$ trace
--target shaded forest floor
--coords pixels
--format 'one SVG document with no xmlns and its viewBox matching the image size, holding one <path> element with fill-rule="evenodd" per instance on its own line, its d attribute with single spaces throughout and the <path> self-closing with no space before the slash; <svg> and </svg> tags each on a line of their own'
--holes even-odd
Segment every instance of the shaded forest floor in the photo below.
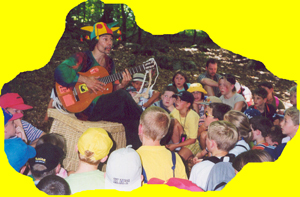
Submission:
<svg viewBox="0 0 300 197">
<path fill-rule="evenodd" d="M 157 36 L 147 35 L 142 45 L 119 43 L 115 45 L 111 55 L 114 59 L 117 71 L 122 71 L 126 68 L 136 66 L 152 57 L 156 58 L 159 68 L 159 76 L 154 87 L 157 91 L 162 91 L 163 87 L 170 83 L 175 72 L 170 66 L 165 69 L 160 67 L 165 67 L 169 64 L 166 60 L 173 62 L 184 64 L 184 62 L 189 62 L 194 68 L 187 70 L 181 70 L 188 75 L 190 84 L 196 82 L 199 74 L 205 72 L 205 63 L 208 58 L 214 58 L 220 61 L 218 69 L 218 73 L 229 73 L 234 74 L 237 80 L 242 84 L 247 86 L 251 91 L 256 88 L 256 84 L 262 81 L 271 81 L 274 85 L 275 95 L 284 101 L 286 106 L 290 106 L 288 90 L 297 83 L 290 81 L 278 78 L 265 69 L 257 70 L 251 69 L 247 69 L 248 59 L 239 55 L 222 48 L 211 42 L 201 43 L 191 48 L 192 38 L 184 37 L 180 36 L 172 38 L 173 43 L 171 44 L 161 36 Z M 46 132 L 48 132 L 52 123 L 51 119 L 46 123 L 43 121 L 45 116 L 52 87 L 54 87 L 54 70 L 61 62 L 69 57 L 76 52 L 88 50 L 88 44 L 85 42 L 81 42 L 77 36 L 69 32 L 65 32 L 58 44 L 52 58 L 49 63 L 39 70 L 21 73 L 9 83 L 11 90 L 20 94 L 24 99 L 26 104 L 32 105 L 34 108 L 25 112 L 24 119 Z"/>
</svg>

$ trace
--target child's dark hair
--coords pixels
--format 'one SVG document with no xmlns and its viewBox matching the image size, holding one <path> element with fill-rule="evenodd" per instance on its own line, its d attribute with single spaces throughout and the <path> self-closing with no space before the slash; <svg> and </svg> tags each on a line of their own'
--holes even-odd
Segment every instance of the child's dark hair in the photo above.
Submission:
<svg viewBox="0 0 300 197">
<path fill-rule="evenodd" d="M 89 50 L 92 51 L 93 51 L 95 47 L 98 42 L 98 41 L 95 36 L 93 39 L 89 41 Z"/>
<path fill-rule="evenodd" d="M 177 90 L 177 88 L 174 81 L 175 77 L 179 74 L 183 76 L 185 79 L 184 88 L 186 92 L 188 88 L 187 84 L 188 80 L 187 75 L 182 72 L 182 71 L 179 70 L 177 71 L 176 72 L 173 76 L 172 80 L 172 84 Z"/>
<path fill-rule="evenodd" d="M 275 160 L 269 155 L 269 153 L 264 150 L 254 149 L 242 153 L 236 157 L 233 161 L 232 165 L 235 170 L 239 172 L 247 163 L 252 162 L 264 162 L 268 161 L 271 162 Z"/>
<path fill-rule="evenodd" d="M 222 103 L 210 103 L 209 106 L 212 110 L 212 116 L 213 114 L 214 118 L 218 118 L 218 120 L 222 120 L 224 119 L 224 115 L 229 111 L 231 110 L 231 107 L 229 105 Z"/>
<path fill-rule="evenodd" d="M 70 195 L 71 193 L 70 188 L 67 182 L 62 178 L 58 176 L 54 175 L 50 175 L 40 180 L 40 181 L 36 186 L 38 189 L 44 192 L 49 195 Z"/>
<path fill-rule="evenodd" d="M 273 84 L 271 82 L 263 81 L 265 82 L 260 82 L 258 85 L 258 87 L 264 86 L 265 87 L 270 88 L 268 89 L 274 88 Z"/>
<path fill-rule="evenodd" d="M 206 68 L 208 68 L 209 64 L 214 64 L 218 63 L 217 60 L 211 58 L 207 60 L 206 63 Z"/>
<path fill-rule="evenodd" d="M 283 134 L 282 135 L 282 130 L 280 126 L 276 125 L 272 127 L 271 128 L 270 132 L 267 136 L 270 138 L 272 142 L 277 142 L 279 146 L 281 143 L 283 138 L 287 136 Z"/>
<path fill-rule="evenodd" d="M 39 144 L 49 143 L 57 146 L 63 150 L 65 153 L 66 151 L 66 141 L 64 137 L 64 136 L 61 135 L 56 133 L 50 133 L 46 134 L 40 137 L 41 138 L 37 141 L 36 146 L 41 145 Z"/>
<path fill-rule="evenodd" d="M 263 98 L 263 99 L 267 98 L 268 93 L 264 88 L 258 87 L 260 88 L 256 88 L 253 92 L 253 96 L 254 94 Z"/>
<path fill-rule="evenodd" d="M 176 87 L 169 85 L 170 86 L 166 86 L 163 91 L 162 94 L 163 94 L 167 91 L 171 91 L 175 93 L 176 95 L 178 92 L 178 91 Z"/>
<path fill-rule="evenodd" d="M 251 119 L 250 118 L 250 123 L 253 129 L 253 130 L 257 130 L 261 131 L 261 133 L 263 137 L 267 137 L 267 136 L 271 131 L 271 127 L 272 129 L 273 124 L 268 118 L 261 116 L 256 116 Z"/>
</svg>

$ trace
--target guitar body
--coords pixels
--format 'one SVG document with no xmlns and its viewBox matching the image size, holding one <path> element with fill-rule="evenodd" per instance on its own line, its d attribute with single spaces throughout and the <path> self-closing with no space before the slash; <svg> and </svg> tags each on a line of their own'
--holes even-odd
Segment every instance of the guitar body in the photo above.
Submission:
<svg viewBox="0 0 300 197">
<path fill-rule="evenodd" d="M 101 92 L 99 90 L 96 94 L 91 90 L 87 88 L 86 84 L 82 83 L 76 83 L 75 87 L 71 87 L 69 88 L 62 86 L 56 82 L 55 87 L 57 95 L 61 103 L 66 110 L 72 113 L 77 113 L 82 111 L 86 109 L 96 97 L 101 96 L 101 95 L 111 93 L 113 90 L 113 84 L 111 83 L 107 83 L 105 87 L 105 91 Z M 109 76 L 109 74 L 105 68 L 100 66 L 96 66 L 91 68 L 91 69 L 84 73 L 79 72 L 78 74 L 89 77 L 89 76 L 100 77 L 100 78 L 104 77 Z"/>
</svg>

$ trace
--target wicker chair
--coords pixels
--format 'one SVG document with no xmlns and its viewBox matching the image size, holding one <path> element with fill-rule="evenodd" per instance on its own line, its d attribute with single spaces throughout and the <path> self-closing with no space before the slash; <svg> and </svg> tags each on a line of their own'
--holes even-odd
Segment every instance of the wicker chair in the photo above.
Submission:
<svg viewBox="0 0 300 197">
<path fill-rule="evenodd" d="M 118 123 L 103 121 L 92 122 L 90 121 L 82 121 L 77 119 L 74 114 L 63 114 L 56 109 L 49 108 L 47 112 L 49 117 L 54 118 L 50 131 L 50 133 L 56 133 L 64 136 L 66 140 L 66 145 L 67 151 L 66 156 L 63 162 L 64 168 L 69 171 L 76 171 L 78 166 L 78 154 L 75 150 L 75 145 L 76 145 L 81 134 L 89 128 L 94 127 L 103 128 L 109 133 L 112 138 L 114 145 L 111 151 L 121 148 L 125 147 L 126 145 L 125 130 L 122 124 Z M 101 171 L 105 171 L 106 164 L 104 165 Z"/>
</svg>

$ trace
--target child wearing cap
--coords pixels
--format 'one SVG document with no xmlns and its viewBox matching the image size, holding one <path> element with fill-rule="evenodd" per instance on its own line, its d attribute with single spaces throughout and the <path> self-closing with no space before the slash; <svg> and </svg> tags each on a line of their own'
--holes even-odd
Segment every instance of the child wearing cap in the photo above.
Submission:
<svg viewBox="0 0 300 197">
<path fill-rule="evenodd" d="M 222 95 L 221 95 L 220 99 L 221 99 L 223 103 L 227 104 L 232 107 L 233 110 L 241 111 L 243 112 L 246 108 L 247 110 L 247 104 L 243 96 L 237 93 L 236 90 L 235 85 L 236 81 L 234 76 L 230 74 L 226 74 L 219 79 L 219 88 Z"/>
<path fill-rule="evenodd" d="M 9 93 L 2 95 L 0 98 L 0 106 L 8 111 L 13 115 L 17 113 L 23 113 L 23 109 L 24 110 L 32 109 L 34 107 L 25 104 L 22 98 L 19 94 L 15 93 Z M 17 122 L 17 129 L 22 131 L 23 129 L 31 146 L 32 145 L 34 147 L 37 141 L 41 136 L 45 134 L 46 133 L 38 129 L 29 123 L 23 120 Z"/>
<path fill-rule="evenodd" d="M 105 130 L 101 128 L 89 128 L 82 134 L 77 143 L 76 150 L 78 150 L 79 164 L 78 168 L 75 172 L 65 179 L 68 183 L 70 187 L 72 194 L 82 191 L 100 189 L 104 189 L 105 187 L 104 173 L 97 168 L 101 161 L 103 163 L 107 160 L 109 151 L 112 147 L 113 143 L 111 139 Z"/>
<path fill-rule="evenodd" d="M 148 89 L 144 86 L 142 90 L 141 89 L 144 79 L 145 75 L 141 73 L 135 73 L 133 76 L 131 83 L 131 86 L 127 87 L 126 89 L 131 95 L 138 105 L 142 107 L 143 110 L 150 106 L 155 102 L 157 101 L 160 94 L 158 91 L 152 90 L 147 91 Z"/>
<path fill-rule="evenodd" d="M 230 156 L 228 153 L 234 146 L 238 140 L 238 133 L 236 127 L 232 123 L 225 121 L 214 121 L 209 125 L 208 132 L 208 136 L 206 142 L 207 149 L 211 153 L 211 157 L 206 158 L 202 161 L 194 165 L 192 168 L 189 180 L 191 181 L 201 188 L 206 189 L 209 173 L 216 163 L 223 162 L 232 162 L 234 155 Z"/>
<path fill-rule="evenodd" d="M 206 90 L 204 89 L 200 83 L 192 83 L 187 91 L 192 93 L 194 97 L 193 110 L 197 112 L 195 113 L 198 113 L 200 117 L 199 126 L 204 122 L 204 115 L 205 105 L 201 104 L 205 99 L 205 96 L 203 95 L 207 94 Z"/>
<path fill-rule="evenodd" d="M 2 108 L 3 114 L 4 114 L 5 130 L 5 139 L 15 138 L 19 137 L 20 138 L 26 142 L 27 139 L 25 133 L 20 132 L 23 130 L 17 130 L 16 127 L 15 120 L 17 120 L 24 116 L 22 115 L 24 114 L 18 113 L 14 114 L 14 115 L 10 113 L 10 112 L 5 109 Z"/>
<path fill-rule="evenodd" d="M 34 179 L 35 184 L 37 185 L 40 180 L 45 177 L 49 175 L 56 175 L 60 170 L 61 166 L 60 162 L 64 155 L 64 153 L 62 149 L 57 146 L 54 145 L 49 143 L 45 143 L 38 146 L 36 146 L 36 156 L 28 161 L 31 172 Z"/>
<path fill-rule="evenodd" d="M 166 111 L 161 108 L 154 106 L 152 106 L 143 112 L 140 119 L 139 134 L 140 138 L 142 142 L 142 145 L 137 151 L 141 158 L 142 163 L 144 171 L 144 181 L 145 183 L 152 178 L 158 178 L 165 181 L 173 177 L 188 179 L 185 171 L 185 167 L 181 159 L 178 154 L 167 150 L 165 146 L 161 146 L 160 143 L 161 139 L 167 134 L 171 120 L 169 115 Z M 171 169 L 173 165 L 175 168 Z"/>
<path fill-rule="evenodd" d="M 179 154 L 184 160 L 187 160 L 195 154 L 200 151 L 199 143 L 197 139 L 199 119 L 199 115 L 192 109 L 194 100 L 194 96 L 189 91 L 183 91 L 179 93 L 172 96 L 176 98 L 175 108 L 177 108 L 173 110 L 170 115 L 176 119 L 175 127 L 180 129 L 173 130 L 172 139 L 173 144 L 166 145 L 166 147 L 172 151 L 180 149 Z"/>
<path fill-rule="evenodd" d="M 142 167 L 141 160 L 139 154 L 135 150 L 131 148 L 131 145 L 126 146 L 128 147 L 116 150 L 112 152 L 108 159 L 107 164 L 105 176 L 105 189 L 115 189 L 119 191 L 131 191 L 140 187 L 142 183 L 143 178 L 142 173 Z"/>
</svg>

